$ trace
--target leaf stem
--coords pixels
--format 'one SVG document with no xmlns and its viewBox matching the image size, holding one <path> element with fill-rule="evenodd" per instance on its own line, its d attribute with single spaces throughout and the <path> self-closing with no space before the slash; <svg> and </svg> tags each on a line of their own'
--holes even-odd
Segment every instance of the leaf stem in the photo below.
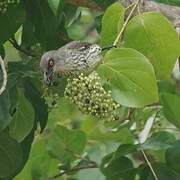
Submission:
<svg viewBox="0 0 180 180">
<path fill-rule="evenodd" d="M 140 1 L 141 0 L 137 0 L 134 4 L 133 2 L 133 7 L 128 16 L 125 22 L 124 23 L 122 28 L 115 40 L 113 44 L 113 46 L 116 46 L 119 41 L 119 40 L 125 29 L 133 13 L 137 7 Z M 131 6 L 132 5 L 128 6 L 131 7 Z"/>
<path fill-rule="evenodd" d="M 1 56 L 0 57 L 0 63 L 3 74 L 3 80 L 2 87 L 0 89 L 0 95 L 5 91 L 7 83 L 7 72 L 5 66 L 5 64 Z"/>
<path fill-rule="evenodd" d="M 67 174 L 81 170 L 86 169 L 98 168 L 98 166 L 96 162 L 92 161 L 89 162 L 91 163 L 85 166 L 76 166 L 66 171 L 61 172 L 57 174 L 52 177 L 48 178 L 48 180 L 53 180 L 62 176 L 66 174 Z"/>
<path fill-rule="evenodd" d="M 140 149 L 140 151 L 142 154 L 144 158 L 147 163 L 147 164 L 149 167 L 153 175 L 155 180 L 158 180 L 158 178 L 151 164 L 151 163 L 148 158 L 144 150 L 142 149 Z M 153 122 L 154 124 L 154 122 L 156 119 L 158 115 L 159 111 L 158 110 L 155 114 Z M 151 129 L 153 124 L 151 125 L 152 126 L 148 128 L 149 130 L 149 132 L 148 131 L 146 136 L 148 137 L 148 134 L 150 133 L 150 129 Z M 142 140 L 139 139 L 141 138 L 138 139 L 140 146 L 142 144 Z"/>
</svg>

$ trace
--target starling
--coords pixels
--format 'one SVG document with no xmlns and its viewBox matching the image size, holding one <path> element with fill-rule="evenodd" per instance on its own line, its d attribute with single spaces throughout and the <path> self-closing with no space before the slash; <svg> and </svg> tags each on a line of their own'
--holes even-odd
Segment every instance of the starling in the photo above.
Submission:
<svg viewBox="0 0 180 180">
<path fill-rule="evenodd" d="M 90 74 L 98 65 L 101 61 L 102 57 L 101 55 L 102 49 L 99 45 L 80 41 L 73 41 L 56 50 L 49 51 L 44 54 L 41 59 L 40 66 L 44 73 L 44 80 L 47 85 L 50 85 L 52 81 L 54 73 L 60 74 L 58 75 L 62 76 L 67 76 L 71 75 L 74 76 L 78 75 L 82 73 L 86 74 Z"/>
</svg>

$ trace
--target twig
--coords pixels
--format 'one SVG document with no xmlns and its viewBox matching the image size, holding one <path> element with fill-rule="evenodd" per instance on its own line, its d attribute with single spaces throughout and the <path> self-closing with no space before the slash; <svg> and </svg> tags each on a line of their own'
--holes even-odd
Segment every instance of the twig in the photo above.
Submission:
<svg viewBox="0 0 180 180">
<path fill-rule="evenodd" d="M 57 175 L 52 176 L 54 177 L 49 177 L 48 180 L 53 180 L 57 178 L 66 174 L 68 174 L 72 172 L 78 171 L 83 169 L 98 168 L 98 164 L 94 161 L 90 160 L 85 157 L 83 157 L 77 154 L 74 154 L 74 152 L 68 148 L 64 148 L 67 150 L 65 151 L 68 151 L 74 155 L 74 156 L 83 161 L 85 161 L 89 164 L 88 165 L 82 166 L 80 165 L 81 161 L 75 166 L 68 170 L 66 170 L 57 174 Z"/>
<path fill-rule="evenodd" d="M 117 37 L 114 42 L 113 45 L 116 46 L 118 42 L 126 27 L 133 13 L 137 7 L 140 1 L 141 0 L 137 0 L 134 4 L 134 5 L 127 18 L 123 25 L 123 26 Z"/>
<path fill-rule="evenodd" d="M 149 160 L 143 149 L 140 150 L 140 151 L 142 154 L 150 169 L 153 175 L 155 180 L 158 180 L 158 178 Z"/>
<path fill-rule="evenodd" d="M 126 120 L 130 120 L 133 114 L 136 109 L 134 108 L 129 108 L 128 111 L 127 115 L 125 117 L 119 118 L 118 117 L 117 121 L 124 122 Z"/>
<path fill-rule="evenodd" d="M 131 7 L 135 5 L 135 1 L 134 3 L 132 3 L 128 6 L 127 6 L 125 10 L 127 11 L 128 10 L 131 8 L 133 8 Z"/>
<path fill-rule="evenodd" d="M 178 36 L 180 40 L 180 28 L 175 29 L 177 30 Z M 179 69 L 180 72 L 180 57 L 178 57 Z"/>
<path fill-rule="evenodd" d="M 158 178 L 151 164 L 151 163 L 148 158 L 144 150 L 142 149 L 140 149 L 140 151 L 142 154 L 150 169 L 153 175 L 155 180 L 158 180 Z M 144 128 L 143 130 L 145 130 L 145 128 L 148 130 L 145 131 L 147 131 L 146 134 L 147 132 L 146 137 L 147 139 L 148 135 L 149 134 L 152 127 L 153 123 L 156 119 L 158 115 L 159 111 L 157 111 L 154 116 L 152 124 L 150 124 L 150 127 Z M 140 145 L 145 142 L 146 138 L 143 142 L 142 139 L 140 139 L 140 136 L 138 140 L 138 141 Z M 144 125 L 146 126 L 148 124 Z"/>
<path fill-rule="evenodd" d="M 19 45 L 15 39 L 16 38 L 11 38 L 13 39 L 9 39 L 9 41 L 13 46 L 15 48 L 21 52 L 29 56 L 33 57 L 37 57 L 37 56 L 33 54 L 25 49 L 24 49 Z"/>
<path fill-rule="evenodd" d="M 0 95 L 5 91 L 7 83 L 7 72 L 5 66 L 5 64 L 1 56 L 0 57 L 0 63 L 3 75 L 3 80 L 2 87 L 0 89 Z"/>
<path fill-rule="evenodd" d="M 91 164 L 84 166 L 76 166 L 69 170 L 61 172 L 52 177 L 49 178 L 49 180 L 53 180 L 57 178 L 66 174 L 81 170 L 85 169 L 98 168 L 98 166 L 96 162 L 91 161 Z"/>
<path fill-rule="evenodd" d="M 130 121 L 132 114 L 133 116 L 133 114 L 135 110 L 135 108 L 129 108 L 128 115 L 127 114 L 127 119 L 129 119 Z"/>
</svg>

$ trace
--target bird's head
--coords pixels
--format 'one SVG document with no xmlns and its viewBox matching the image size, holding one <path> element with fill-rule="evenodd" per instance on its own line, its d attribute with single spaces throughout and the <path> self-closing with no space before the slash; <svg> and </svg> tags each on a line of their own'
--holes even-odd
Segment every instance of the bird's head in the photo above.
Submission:
<svg viewBox="0 0 180 180">
<path fill-rule="evenodd" d="M 47 85 L 51 85 L 52 79 L 53 79 L 54 71 L 54 67 L 56 63 L 55 60 L 54 55 L 55 51 L 49 51 L 45 53 L 42 57 L 40 62 L 40 66 L 44 74 L 44 81 Z"/>
</svg>

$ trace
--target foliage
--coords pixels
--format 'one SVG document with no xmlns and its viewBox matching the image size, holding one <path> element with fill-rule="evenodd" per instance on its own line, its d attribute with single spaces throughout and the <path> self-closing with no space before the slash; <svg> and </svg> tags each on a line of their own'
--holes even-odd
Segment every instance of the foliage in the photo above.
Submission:
<svg viewBox="0 0 180 180">
<path fill-rule="evenodd" d="M 0 53 L 7 65 L 8 83 L 5 90 L 0 96 L 0 180 L 25 180 L 69 179 L 89 180 L 93 179 L 104 180 L 133 180 L 137 179 L 144 180 L 154 179 L 163 180 L 180 180 L 180 155 L 179 151 L 180 143 L 180 114 L 179 110 L 180 104 L 180 76 L 179 71 L 175 73 L 172 72 L 177 59 L 180 55 L 180 41 L 174 27 L 164 15 L 154 12 L 147 12 L 134 15 L 134 10 L 138 7 L 139 0 L 129 7 L 124 7 L 118 2 L 114 0 L 86 0 L 82 1 L 60 0 L 30 0 L 12 1 L 0 0 Z M 104 94 L 99 93 L 95 102 L 100 99 L 110 109 L 114 101 L 121 106 L 114 113 L 119 117 L 110 121 L 81 113 L 78 109 L 77 103 L 73 104 L 64 96 L 64 92 L 67 87 L 67 82 L 66 78 L 57 79 L 53 86 L 48 88 L 43 83 L 43 76 L 39 69 L 39 62 L 42 54 L 46 51 L 59 48 L 70 41 L 78 39 L 94 43 L 98 42 L 103 47 L 111 45 L 118 46 L 104 53 L 102 62 L 96 70 L 101 80 L 96 84 L 91 84 L 94 89 L 100 88 Z M 179 6 L 179 0 L 153 0 L 162 3 Z M 4 79 L 0 69 L 0 83 Z M 88 103 L 82 105 L 89 111 Z M 77 101 L 83 103 L 84 99 L 80 97 Z M 78 93 L 85 92 L 77 88 Z M 93 92 L 89 98 L 93 97 Z M 79 83 L 77 87 L 81 88 Z M 109 98 L 103 97 L 107 95 Z"/>
</svg>

